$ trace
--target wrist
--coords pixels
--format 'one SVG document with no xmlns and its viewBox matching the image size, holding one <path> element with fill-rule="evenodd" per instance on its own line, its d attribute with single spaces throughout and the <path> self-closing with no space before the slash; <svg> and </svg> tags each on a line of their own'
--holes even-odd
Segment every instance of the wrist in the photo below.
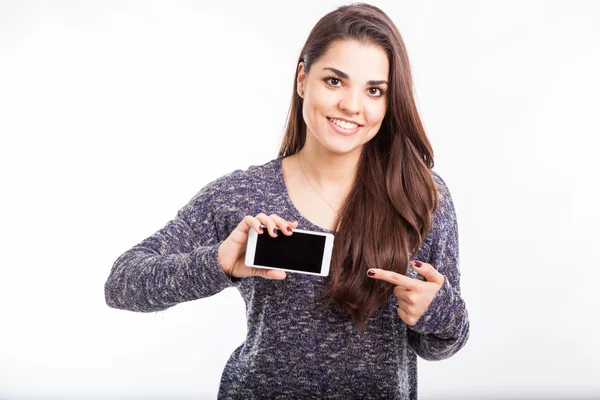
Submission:
<svg viewBox="0 0 600 400">
<path fill-rule="evenodd" d="M 223 243 L 221 243 L 218 248 L 217 253 L 217 260 L 219 264 L 219 265 L 223 271 L 226 275 L 229 275 L 223 266 L 221 262 L 222 256 L 221 251 Z"/>
</svg>

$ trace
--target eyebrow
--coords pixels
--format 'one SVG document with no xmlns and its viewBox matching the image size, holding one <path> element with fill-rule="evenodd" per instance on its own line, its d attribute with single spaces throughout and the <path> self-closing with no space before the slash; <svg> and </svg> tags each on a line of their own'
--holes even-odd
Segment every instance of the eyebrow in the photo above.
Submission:
<svg viewBox="0 0 600 400">
<path fill-rule="evenodd" d="M 326 67 L 322 69 L 325 70 L 330 70 L 332 71 L 344 79 L 350 79 L 349 75 L 337 69 L 330 67 Z M 373 85 L 388 84 L 388 81 L 384 80 L 369 80 L 366 84 Z"/>
</svg>

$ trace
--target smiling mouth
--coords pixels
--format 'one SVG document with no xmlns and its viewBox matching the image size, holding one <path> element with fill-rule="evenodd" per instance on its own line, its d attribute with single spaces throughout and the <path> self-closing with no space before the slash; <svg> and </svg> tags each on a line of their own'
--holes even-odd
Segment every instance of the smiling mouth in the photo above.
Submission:
<svg viewBox="0 0 600 400">
<path fill-rule="evenodd" d="M 341 128 L 346 130 L 351 131 L 362 126 L 362 125 L 347 122 L 342 120 L 330 118 L 331 117 L 327 117 L 327 119 L 337 126 Z"/>
<path fill-rule="evenodd" d="M 353 124 L 338 120 L 327 117 L 330 127 L 334 131 L 341 135 L 346 136 L 352 136 L 358 133 L 362 129 L 362 125 Z"/>
</svg>

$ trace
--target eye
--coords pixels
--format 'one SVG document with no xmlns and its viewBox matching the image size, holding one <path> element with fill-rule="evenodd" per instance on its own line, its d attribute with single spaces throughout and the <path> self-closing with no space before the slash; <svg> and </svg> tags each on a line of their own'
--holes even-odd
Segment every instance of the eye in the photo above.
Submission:
<svg viewBox="0 0 600 400">
<path fill-rule="evenodd" d="M 368 90 L 371 90 L 376 89 L 374 90 L 379 91 L 379 94 L 373 93 L 371 92 L 372 95 L 375 95 L 375 97 L 382 97 L 385 93 L 386 91 L 383 89 L 379 87 L 373 87 Z"/>
<path fill-rule="evenodd" d="M 379 97 L 383 97 L 383 96 L 386 92 L 386 90 L 380 87 L 372 87 L 367 90 L 369 90 L 369 94 L 377 98 Z M 323 81 L 334 87 L 340 87 L 336 84 L 342 81 L 340 79 L 335 77 L 336 76 L 328 76 L 324 78 L 323 77 Z M 374 93 L 373 94 L 372 90 L 379 91 Z"/>
<path fill-rule="evenodd" d="M 334 83 L 332 82 L 340 82 L 340 80 L 338 78 L 331 76 L 328 77 L 325 77 L 323 80 L 326 82 L 330 81 L 332 83 L 328 83 L 331 85 L 335 87 L 337 87 L 338 86 Z"/>
</svg>

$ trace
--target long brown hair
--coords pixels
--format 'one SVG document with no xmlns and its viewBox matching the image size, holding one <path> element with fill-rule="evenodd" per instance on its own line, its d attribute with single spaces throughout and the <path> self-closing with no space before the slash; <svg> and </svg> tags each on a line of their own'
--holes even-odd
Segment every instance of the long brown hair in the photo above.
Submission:
<svg viewBox="0 0 600 400">
<path fill-rule="evenodd" d="M 377 7 L 362 2 L 339 7 L 321 18 L 309 34 L 296 65 L 302 61 L 307 75 L 315 61 L 321 57 L 334 42 L 348 39 L 379 46 L 388 54 L 390 74 L 386 113 L 379 132 L 363 147 L 355 181 L 335 221 L 335 242 L 327 288 L 323 293 L 324 306 L 333 304 L 351 316 L 363 333 L 368 319 L 393 294 L 394 285 L 367 277 L 366 273 L 369 268 L 382 268 L 405 275 L 409 262 L 410 253 L 416 254 L 430 227 L 432 214 L 437 206 L 438 196 L 435 183 L 430 172 L 434 165 L 432 149 L 421 122 L 413 96 L 412 79 L 408 56 L 399 31 L 387 15 Z M 302 99 L 297 93 L 298 68 L 296 68 L 293 95 L 279 156 L 289 156 L 301 150 L 306 139 L 306 126 L 302 114 Z"/>
</svg>

